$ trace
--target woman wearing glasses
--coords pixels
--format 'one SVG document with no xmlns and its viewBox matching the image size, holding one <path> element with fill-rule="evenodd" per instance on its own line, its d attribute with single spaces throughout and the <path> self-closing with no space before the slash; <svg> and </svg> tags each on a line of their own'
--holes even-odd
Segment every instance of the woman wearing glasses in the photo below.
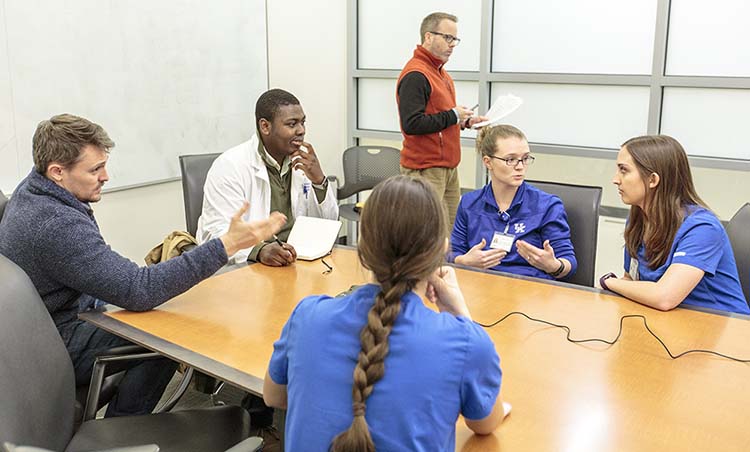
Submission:
<svg viewBox="0 0 750 452">
<path fill-rule="evenodd" d="M 465 194 L 461 199 L 451 237 L 452 251 L 449 256 L 455 263 L 479 268 L 496 270 L 548 279 L 561 279 L 573 274 L 577 265 L 564 206 L 558 197 L 542 191 L 524 182 L 526 170 L 534 161 L 526 138 L 522 131 L 509 125 L 482 128 L 477 138 L 477 148 L 490 175 L 490 181 L 484 188 Z"/>
<path fill-rule="evenodd" d="M 461 413 L 468 427 L 478 434 L 490 434 L 510 411 L 510 406 L 502 403 L 499 394 L 502 375 L 495 347 L 486 332 L 472 321 L 452 268 L 441 267 L 446 247 L 446 222 L 442 207 L 433 188 L 423 179 L 404 176 L 395 176 L 379 184 L 374 190 L 362 212 L 358 255 L 363 266 L 372 272 L 373 282 L 340 297 L 313 296 L 303 299 L 295 309 L 275 344 L 263 390 L 264 399 L 269 406 L 288 408 L 286 422 L 286 449 L 342 452 L 371 451 L 455 451 L 455 425 Z M 439 313 L 424 306 L 419 293 L 437 305 Z"/>
<path fill-rule="evenodd" d="M 682 303 L 750 315 L 750 310 L 743 296 L 734 256 L 728 237 L 719 219 L 708 209 L 695 190 L 686 153 L 678 141 L 668 136 L 658 135 L 632 138 L 623 144 L 617 158 L 617 169 L 613 180 L 624 203 L 631 206 L 625 233 L 624 276 L 618 280 L 613 272 L 600 278 L 601 286 L 642 304 L 664 311 L 671 310 Z"/>
</svg>

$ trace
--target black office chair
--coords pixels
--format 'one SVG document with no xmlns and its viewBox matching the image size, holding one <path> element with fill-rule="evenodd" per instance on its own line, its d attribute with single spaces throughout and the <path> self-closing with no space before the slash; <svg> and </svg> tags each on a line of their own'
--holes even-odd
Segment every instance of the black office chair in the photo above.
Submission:
<svg viewBox="0 0 750 452">
<path fill-rule="evenodd" d="M 593 287 L 595 279 L 595 268 L 598 234 L 599 209 L 601 201 L 602 187 L 597 187 L 551 182 L 526 180 L 532 185 L 548 193 L 556 195 L 561 199 L 565 208 L 571 232 L 571 239 L 575 252 L 578 266 L 576 273 L 566 281 L 580 285 Z"/>
<path fill-rule="evenodd" d="M 237 450 L 253 451 L 259 448 L 259 437 L 243 442 L 249 436 L 249 415 L 239 406 L 225 406 L 140 416 L 108 418 L 87 421 L 74 433 L 73 404 L 75 389 L 73 366 L 68 353 L 58 332 L 36 289 L 25 273 L 6 257 L 0 256 L 0 362 L 0 392 L 3 396 L 0 405 L 0 445 L 5 442 L 66 452 L 89 451 L 152 444 L 157 444 L 160 451 L 189 452 L 223 451 L 239 444 L 243 446 Z"/>
<path fill-rule="evenodd" d="M 8 201 L 8 199 L 0 190 L 0 221 L 1 223 L 2 219 L 6 205 Z"/>
<path fill-rule="evenodd" d="M 735 214 L 728 223 L 726 230 L 730 240 L 735 258 L 743 293 L 747 302 L 750 306 L 750 203 L 745 203 Z"/>
<path fill-rule="evenodd" d="M 365 145 L 350 147 L 343 152 L 343 160 L 344 184 L 337 188 L 337 199 L 340 201 L 366 190 L 371 190 L 380 182 L 392 176 L 400 174 L 400 151 L 394 148 L 382 146 Z M 355 209 L 356 203 L 345 203 L 339 205 L 339 214 L 341 218 L 348 220 L 348 238 L 353 239 L 354 233 L 353 225 L 359 221 L 359 214 Z M 331 178 L 338 182 L 337 178 Z"/>
<path fill-rule="evenodd" d="M 198 220 L 202 212 L 203 196 L 203 191 L 208 172 L 213 162 L 221 153 L 213 153 L 211 154 L 181 155 L 179 158 L 182 181 L 183 195 L 187 232 L 194 236 L 196 235 Z"/>
</svg>

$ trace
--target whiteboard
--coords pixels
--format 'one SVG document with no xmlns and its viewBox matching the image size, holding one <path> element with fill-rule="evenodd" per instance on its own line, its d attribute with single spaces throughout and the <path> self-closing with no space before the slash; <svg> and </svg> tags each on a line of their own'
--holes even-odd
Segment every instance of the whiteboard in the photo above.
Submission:
<svg viewBox="0 0 750 452">
<path fill-rule="evenodd" d="M 491 84 L 491 95 L 493 103 L 500 95 L 511 94 L 521 97 L 524 101 L 518 109 L 502 120 L 523 130 L 530 141 L 534 143 L 603 148 L 617 150 L 624 141 L 631 137 L 647 134 L 649 99 L 649 87 L 642 86 L 594 85 L 532 83 L 515 83 L 497 82 Z"/>
<path fill-rule="evenodd" d="M 731 77 L 750 77 L 750 28 L 746 25 L 750 14 L 750 4 L 745 0 L 720 0 L 712 2 L 709 8 L 703 0 L 684 0 L 670 3 L 670 14 L 666 69 L 666 75 L 685 75 Z"/>
<path fill-rule="evenodd" d="M 393 69 L 400 70 L 412 56 L 414 50 L 421 40 L 419 31 L 422 19 L 432 12 L 443 12 L 456 15 L 458 19 L 457 28 L 461 40 L 445 67 L 449 71 L 477 71 L 479 67 L 479 49 L 481 22 L 481 0 L 441 0 L 419 1 L 385 0 L 358 0 L 358 69 Z"/>
<path fill-rule="evenodd" d="M 0 0 L 0 189 L 8 194 L 32 168 L 31 138 L 38 123 L 56 114 L 65 112 L 82 116 L 104 127 L 116 144 L 110 156 L 110 181 L 104 188 L 121 187 L 159 181 L 179 176 L 178 155 L 222 151 L 248 138 L 253 133 L 255 99 L 268 87 L 265 0 L 74 0 Z"/>
<path fill-rule="evenodd" d="M 595 74 L 651 74 L 656 24 L 657 1 L 651 0 L 631 0 L 624 2 L 593 0 L 537 0 L 533 1 L 495 0 L 494 5 L 492 48 L 492 71 L 498 72 L 580 73 Z"/>
<path fill-rule="evenodd" d="M 750 160 L 750 151 L 746 135 L 742 132 L 747 126 L 747 119 L 750 115 L 750 90 L 741 89 L 692 88 L 674 87 L 665 87 L 662 114 L 661 133 L 672 136 L 680 142 L 688 154 L 695 156 Z"/>
</svg>

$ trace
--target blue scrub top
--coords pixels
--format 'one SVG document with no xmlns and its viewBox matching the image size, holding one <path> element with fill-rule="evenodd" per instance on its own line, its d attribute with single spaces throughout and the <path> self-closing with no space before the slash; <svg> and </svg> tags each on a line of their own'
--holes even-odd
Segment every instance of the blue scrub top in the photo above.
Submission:
<svg viewBox="0 0 750 452">
<path fill-rule="evenodd" d="M 678 263 L 693 266 L 705 272 L 703 278 L 681 304 L 700 306 L 725 311 L 750 315 L 750 309 L 743 295 L 733 251 L 724 227 L 715 215 L 703 207 L 692 205 L 686 208 L 686 216 L 676 234 L 667 261 L 656 269 L 648 267 L 643 244 L 638 251 L 638 279 L 644 281 L 658 281 L 672 263 Z M 624 270 L 629 273 L 631 268 L 631 256 L 626 248 L 624 254 Z"/>
<path fill-rule="evenodd" d="M 454 262 L 456 257 L 466 253 L 484 238 L 486 242 L 485 250 L 490 250 L 489 246 L 496 231 L 516 235 L 510 251 L 499 265 L 490 269 L 494 270 L 547 279 L 555 279 L 543 271 L 532 266 L 518 254 L 514 241 L 521 239 L 539 248 L 543 248 L 543 241 L 549 240 L 557 258 L 565 258 L 573 265 L 565 280 L 573 275 L 578 267 L 571 239 L 566 213 L 562 202 L 559 197 L 547 193 L 523 181 L 519 187 L 511 204 L 505 214 L 500 212 L 492 190 L 491 183 L 481 189 L 467 193 L 461 197 L 451 237 L 451 252 L 448 257 L 449 261 Z"/>
<path fill-rule="evenodd" d="M 415 293 L 409 292 L 403 296 L 401 310 L 390 335 L 384 377 L 376 383 L 366 403 L 366 419 L 377 451 L 455 451 L 455 426 L 459 413 L 470 419 L 483 419 L 491 413 L 499 392 L 502 375 L 494 345 L 485 331 L 469 319 L 429 310 Z M 313 296 L 301 300 L 284 327 L 269 364 L 269 375 L 276 384 L 287 385 L 288 405 L 285 442 L 287 450 L 327 451 L 334 437 L 348 428 L 352 421 L 352 394 L 353 372 L 360 349 L 359 334 L 380 288 L 376 285 L 366 285 L 343 297 Z"/>
</svg>

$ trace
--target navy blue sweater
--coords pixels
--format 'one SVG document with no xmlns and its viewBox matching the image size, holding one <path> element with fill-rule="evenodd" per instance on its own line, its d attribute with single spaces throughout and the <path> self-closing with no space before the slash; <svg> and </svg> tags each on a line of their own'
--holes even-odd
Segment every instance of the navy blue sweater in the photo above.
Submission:
<svg viewBox="0 0 750 452">
<path fill-rule="evenodd" d="M 154 308 L 210 276 L 228 262 L 226 252 L 219 238 L 212 240 L 178 257 L 150 267 L 141 267 L 112 250 L 102 237 L 89 204 L 80 202 L 73 194 L 33 170 L 17 188 L 7 205 L 0 229 L 0 252 L 21 267 L 29 276 L 39 293 L 66 343 L 68 331 L 77 318 L 79 299 L 82 295 L 89 295 L 128 310 L 143 311 Z"/>
</svg>

